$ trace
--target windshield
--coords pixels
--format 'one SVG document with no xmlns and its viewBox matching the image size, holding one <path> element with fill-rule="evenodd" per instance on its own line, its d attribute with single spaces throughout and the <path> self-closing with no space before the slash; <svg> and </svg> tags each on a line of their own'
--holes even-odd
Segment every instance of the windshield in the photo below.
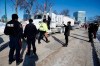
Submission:
<svg viewBox="0 0 100 66">
<path fill-rule="evenodd" d="M 36 15 L 35 14 L 34 19 L 42 19 L 42 15 Z"/>
</svg>

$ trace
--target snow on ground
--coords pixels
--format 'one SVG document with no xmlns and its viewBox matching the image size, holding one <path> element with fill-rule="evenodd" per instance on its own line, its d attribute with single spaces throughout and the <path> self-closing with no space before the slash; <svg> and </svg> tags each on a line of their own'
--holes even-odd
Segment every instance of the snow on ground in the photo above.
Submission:
<svg viewBox="0 0 100 66">
<path fill-rule="evenodd" d="M 100 42 L 100 26 L 97 32 L 97 37 Z"/>
<path fill-rule="evenodd" d="M 5 26 L 6 23 L 0 22 L 0 35 L 3 34 Z M 22 22 L 23 28 L 27 25 L 25 24 L 28 24 L 28 21 L 24 21 L 26 22 Z"/>
<path fill-rule="evenodd" d="M 100 33 L 100 28 L 99 26 L 98 33 L 99 35 Z"/>
<path fill-rule="evenodd" d="M 5 26 L 5 23 L 1 22 L 0 23 L 0 34 L 3 34 Z"/>
</svg>

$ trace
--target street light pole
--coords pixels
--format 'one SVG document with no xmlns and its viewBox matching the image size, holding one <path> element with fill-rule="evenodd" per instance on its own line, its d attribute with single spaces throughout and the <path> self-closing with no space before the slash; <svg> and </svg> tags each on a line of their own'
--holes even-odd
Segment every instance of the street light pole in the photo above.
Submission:
<svg viewBox="0 0 100 66">
<path fill-rule="evenodd" d="M 7 13 L 6 4 L 6 0 L 5 1 L 5 22 L 7 22 Z"/>
<path fill-rule="evenodd" d="M 15 9 L 17 15 L 18 13 L 18 0 L 16 0 L 16 2 Z"/>
</svg>

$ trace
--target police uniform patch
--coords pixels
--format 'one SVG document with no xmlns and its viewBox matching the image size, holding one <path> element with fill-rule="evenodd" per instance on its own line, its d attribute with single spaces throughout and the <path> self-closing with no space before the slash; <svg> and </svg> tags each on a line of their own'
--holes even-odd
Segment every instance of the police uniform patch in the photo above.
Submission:
<svg viewBox="0 0 100 66">
<path fill-rule="evenodd" d="M 14 24 L 7 24 L 7 27 L 14 27 Z"/>
</svg>

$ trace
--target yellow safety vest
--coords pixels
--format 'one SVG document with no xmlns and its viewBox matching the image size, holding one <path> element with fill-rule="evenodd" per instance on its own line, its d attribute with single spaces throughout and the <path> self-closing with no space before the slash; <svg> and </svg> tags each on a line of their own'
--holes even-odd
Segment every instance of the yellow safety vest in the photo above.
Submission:
<svg viewBox="0 0 100 66">
<path fill-rule="evenodd" d="M 47 24 L 43 22 L 39 24 L 39 30 L 42 31 L 46 31 L 47 33 L 48 29 Z"/>
</svg>

